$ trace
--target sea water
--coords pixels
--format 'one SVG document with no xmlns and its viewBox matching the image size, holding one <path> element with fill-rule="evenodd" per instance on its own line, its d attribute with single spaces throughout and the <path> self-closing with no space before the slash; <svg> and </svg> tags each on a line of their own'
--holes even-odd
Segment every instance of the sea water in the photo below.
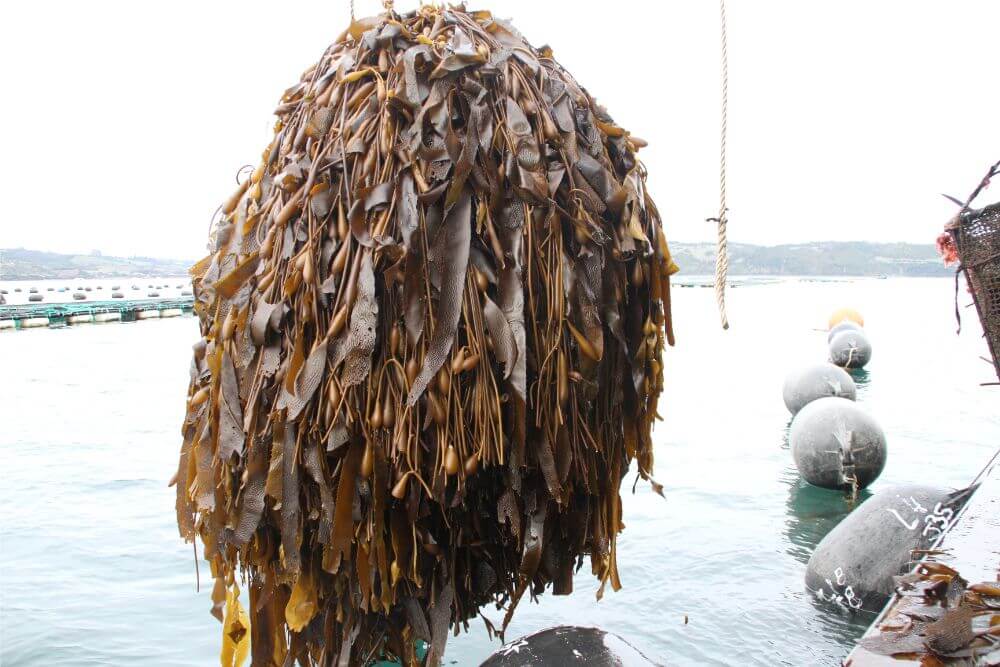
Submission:
<svg viewBox="0 0 1000 667">
<path fill-rule="evenodd" d="M 888 437 L 888 465 L 872 491 L 911 481 L 958 488 L 969 483 L 1000 443 L 999 388 L 979 385 L 995 379 L 968 295 L 961 291 L 962 333 L 956 336 L 953 282 L 947 279 L 744 280 L 727 295 L 731 329 L 721 331 L 711 289 L 673 289 L 676 345 L 665 358 L 666 385 L 654 434 L 657 480 L 665 485 L 665 500 L 630 474 L 622 485 L 625 530 L 617 543 L 623 589 L 595 600 L 597 585 L 585 563 L 571 596 L 523 600 L 507 633 L 508 640 L 557 624 L 592 625 L 617 633 L 655 660 L 669 665 L 837 665 L 871 620 L 871 614 L 852 618 L 816 602 L 803 587 L 804 566 L 814 546 L 851 509 L 840 493 L 804 486 L 796 473 L 787 444 L 788 415 L 781 400 L 781 384 L 788 370 L 826 358 L 825 318 L 837 307 L 852 306 L 863 312 L 875 355 L 859 381 L 858 403 L 881 423 Z M 196 591 L 194 549 L 179 539 L 173 513 L 174 491 L 166 485 L 175 470 L 192 343 L 198 338 L 197 321 L 191 318 L 0 333 L 0 625 L 1 665 L 217 665 L 222 626 L 209 615 L 211 583 L 206 562 L 200 564 L 201 592 Z M 499 647 L 476 619 L 468 632 L 449 640 L 446 663 L 473 666 Z M 496 622 L 503 613 L 488 607 L 484 613 Z"/>
</svg>

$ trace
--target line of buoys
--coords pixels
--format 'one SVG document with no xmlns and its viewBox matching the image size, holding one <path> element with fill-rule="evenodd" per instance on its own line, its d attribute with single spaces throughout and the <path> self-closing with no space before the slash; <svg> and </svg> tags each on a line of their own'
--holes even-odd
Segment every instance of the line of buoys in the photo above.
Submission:
<svg viewBox="0 0 1000 667">
<path fill-rule="evenodd" d="M 787 375 L 783 389 L 783 401 L 794 417 L 789 432 L 789 441 L 796 466 L 800 474 L 808 483 L 825 488 L 850 490 L 854 493 L 870 484 L 881 474 L 887 459 L 886 437 L 878 422 L 854 402 L 858 393 L 854 381 L 844 369 L 863 367 L 871 357 L 871 347 L 863 333 L 864 318 L 856 310 L 844 308 L 837 311 L 830 317 L 828 341 L 832 363 L 809 366 Z"/>
<path fill-rule="evenodd" d="M 875 481 L 885 468 L 887 457 L 887 437 L 877 421 L 856 402 L 856 385 L 846 370 L 863 368 L 871 358 L 871 345 L 864 332 L 864 318 L 857 311 L 845 308 L 837 311 L 829 318 L 827 343 L 831 364 L 809 367 L 787 377 L 783 393 L 784 402 L 793 415 L 788 438 L 796 466 L 803 480 L 814 486 L 852 491 L 852 496 Z M 961 503 L 960 494 L 921 485 L 907 485 L 878 492 L 853 511 L 819 542 L 808 561 L 804 585 L 816 598 L 852 612 L 877 612 L 894 590 L 893 577 L 904 573 L 911 566 L 913 550 L 927 548 L 948 525 Z"/>
</svg>

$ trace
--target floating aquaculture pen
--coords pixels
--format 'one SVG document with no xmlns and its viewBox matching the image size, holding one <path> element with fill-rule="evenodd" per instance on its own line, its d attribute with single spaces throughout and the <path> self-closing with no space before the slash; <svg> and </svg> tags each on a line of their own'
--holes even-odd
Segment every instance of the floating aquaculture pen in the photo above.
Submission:
<svg viewBox="0 0 1000 667">
<path fill-rule="evenodd" d="M 159 317 L 162 312 L 168 312 L 167 318 L 193 312 L 193 297 L 182 297 L 177 299 L 93 301 L 79 301 L 62 303 L 11 305 L 0 306 L 0 329 L 15 329 L 80 324 L 92 322 L 129 321 Z"/>
</svg>

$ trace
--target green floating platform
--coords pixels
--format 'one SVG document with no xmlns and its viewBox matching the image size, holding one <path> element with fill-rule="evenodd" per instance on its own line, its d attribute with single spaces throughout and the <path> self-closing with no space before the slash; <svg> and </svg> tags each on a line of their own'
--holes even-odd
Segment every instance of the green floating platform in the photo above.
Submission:
<svg viewBox="0 0 1000 667">
<path fill-rule="evenodd" d="M 102 316 L 113 315 L 106 320 L 123 321 L 132 321 L 160 316 L 165 311 L 188 313 L 192 311 L 194 299 L 191 295 L 177 298 L 123 299 L 92 301 L 79 301 L 56 303 L 35 303 L 0 306 L 0 328 L 24 328 L 50 326 L 58 326 L 86 321 L 88 316 L 94 321 L 103 321 Z"/>
</svg>

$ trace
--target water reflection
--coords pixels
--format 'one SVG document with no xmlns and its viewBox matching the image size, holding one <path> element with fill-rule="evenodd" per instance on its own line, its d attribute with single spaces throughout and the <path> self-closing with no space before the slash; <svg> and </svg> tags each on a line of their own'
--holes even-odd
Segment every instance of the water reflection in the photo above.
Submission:
<svg viewBox="0 0 1000 667">
<path fill-rule="evenodd" d="M 782 473 L 781 481 L 790 487 L 786 507 L 785 535 L 788 540 L 787 553 L 804 565 L 820 541 L 828 533 L 855 508 L 872 494 L 867 490 L 861 490 L 857 500 L 852 502 L 848 494 L 842 491 L 820 488 L 807 483 L 800 477 L 796 468 L 792 464 Z"/>
<path fill-rule="evenodd" d="M 869 385 L 871 380 L 869 371 L 863 368 L 857 368 L 855 369 L 846 369 L 854 381 L 856 386 L 860 390 Z"/>
</svg>

